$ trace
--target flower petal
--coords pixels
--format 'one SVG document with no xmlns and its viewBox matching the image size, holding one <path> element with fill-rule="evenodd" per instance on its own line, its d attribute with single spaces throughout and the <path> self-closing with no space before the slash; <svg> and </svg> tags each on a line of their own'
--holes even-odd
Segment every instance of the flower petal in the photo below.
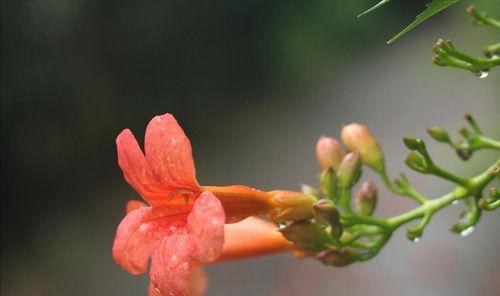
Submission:
<svg viewBox="0 0 500 296">
<path fill-rule="evenodd" d="M 225 217 L 224 210 L 221 203 L 215 195 L 208 191 L 204 191 L 196 200 L 192 210 L 188 217 L 187 228 L 188 231 L 191 236 L 196 247 L 192 255 L 194 259 L 200 262 L 210 262 L 216 260 L 219 256 L 221 250 L 224 243 L 224 229 Z"/>
<path fill-rule="evenodd" d="M 148 296 L 164 296 L 160 291 L 159 289 L 154 287 L 152 283 L 150 282 L 148 290 Z"/>
<path fill-rule="evenodd" d="M 116 140 L 118 157 L 118 162 L 126 180 L 145 200 L 152 204 L 160 200 L 165 200 L 169 192 L 162 183 L 157 180 L 134 136 L 130 130 L 126 129 L 120 133 Z"/>
<path fill-rule="evenodd" d="M 154 117 L 147 126 L 145 138 L 145 150 L 146 158 L 152 170 L 159 178 L 161 182 L 172 190 L 179 189 L 186 189 L 196 192 L 200 191 L 196 181 L 195 170 L 191 145 L 189 140 L 173 116 L 167 113 L 163 115 Z"/>
<path fill-rule="evenodd" d="M 278 232 L 278 228 L 274 224 L 255 217 L 250 217 L 242 221 L 234 224 L 225 224 L 225 243 L 219 260 L 223 260 L 236 259 L 248 257 L 268 254 L 292 250 L 292 245 Z"/>
<path fill-rule="evenodd" d="M 126 270 L 133 274 L 138 274 L 146 272 L 149 259 L 157 242 L 163 237 L 169 235 L 176 230 L 185 226 L 190 207 L 183 205 L 171 205 L 166 207 L 141 207 L 128 213 L 118 227 L 113 246 L 113 257 L 116 262 Z"/>
<path fill-rule="evenodd" d="M 153 253 L 150 274 L 150 279 L 151 283 L 161 294 L 166 295 L 185 296 L 189 295 L 190 284 L 191 254 L 195 247 L 190 235 L 185 231 L 179 230 L 171 235 L 162 239 L 155 248 Z"/>
<path fill-rule="evenodd" d="M 127 203 L 126 208 L 126 212 L 127 214 L 132 211 L 138 209 L 142 207 L 149 207 L 144 202 L 137 200 L 131 200 Z"/>
<path fill-rule="evenodd" d="M 190 296 L 200 296 L 204 295 L 208 287 L 208 281 L 206 273 L 202 265 L 193 265 L 192 270 L 191 268 L 190 285 L 189 289 L 190 291 Z"/>
<path fill-rule="evenodd" d="M 190 275 L 189 294 L 191 296 L 203 296 L 208 288 L 208 280 L 204 268 L 200 265 L 193 265 L 191 269 Z M 150 281 L 148 293 L 148 296 L 168 296 L 161 293 L 159 289 L 154 287 L 154 286 Z"/>
</svg>

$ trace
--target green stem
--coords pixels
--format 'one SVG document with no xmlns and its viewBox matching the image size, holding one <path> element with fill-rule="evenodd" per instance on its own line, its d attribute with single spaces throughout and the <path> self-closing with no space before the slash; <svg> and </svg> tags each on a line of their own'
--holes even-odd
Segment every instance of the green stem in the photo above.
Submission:
<svg viewBox="0 0 500 296">
<path fill-rule="evenodd" d="M 387 222 L 383 219 L 370 216 L 365 216 L 357 215 L 353 213 L 348 214 L 347 213 L 343 215 L 342 216 L 342 220 L 343 219 L 349 222 L 353 222 L 356 224 L 361 224 L 374 225 L 378 226 L 382 228 L 389 228 L 389 226 Z"/>
<path fill-rule="evenodd" d="M 351 202 L 351 188 L 346 188 L 340 187 L 339 190 L 339 203 L 343 208 L 346 213 L 350 214 L 354 211 L 352 211 Z"/>
<path fill-rule="evenodd" d="M 443 196 L 437 199 L 427 201 L 419 207 L 406 213 L 396 216 L 386 220 L 391 229 L 394 230 L 408 222 L 422 217 L 429 212 L 431 216 L 442 208 L 452 203 L 453 201 L 461 199 L 471 195 L 478 195 L 491 180 L 495 178 L 494 168 L 500 165 L 500 159 L 498 159 L 495 164 L 490 167 L 486 171 L 470 180 L 470 184 L 467 188 L 460 186 L 456 187 L 454 191 Z"/>
<path fill-rule="evenodd" d="M 483 48 L 483 52 L 486 54 L 484 55 L 491 56 L 500 54 L 500 42 L 494 44 L 488 45 Z"/>
<path fill-rule="evenodd" d="M 487 15 L 486 13 L 477 11 L 474 5 L 471 5 L 467 10 L 474 18 L 478 24 L 490 25 L 491 26 L 495 28 L 500 29 L 500 21 L 497 20 Z"/>
<path fill-rule="evenodd" d="M 379 172 L 377 172 L 385 186 L 391 191 L 396 194 L 409 197 L 421 204 L 425 203 L 428 200 L 418 192 L 412 187 L 410 186 L 408 181 L 404 175 L 402 175 L 402 181 L 406 183 L 408 187 L 404 188 L 401 188 L 396 186 L 390 179 L 385 168 L 385 167 Z"/>
<path fill-rule="evenodd" d="M 429 168 L 429 172 L 432 174 L 455 183 L 459 185 L 464 186 L 466 187 L 470 185 L 470 180 L 458 176 L 439 167 L 434 164 L 432 164 Z"/>
<path fill-rule="evenodd" d="M 497 141 L 482 135 L 479 135 L 477 139 L 476 138 L 477 144 L 472 148 L 481 149 L 493 149 L 500 150 L 500 141 Z"/>
</svg>

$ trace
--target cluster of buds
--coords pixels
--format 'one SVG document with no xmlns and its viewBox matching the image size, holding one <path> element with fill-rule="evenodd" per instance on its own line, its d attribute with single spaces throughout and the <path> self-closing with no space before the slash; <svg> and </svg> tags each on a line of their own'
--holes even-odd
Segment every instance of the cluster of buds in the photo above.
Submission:
<svg viewBox="0 0 500 296">
<path fill-rule="evenodd" d="M 421 173 L 433 175 L 455 183 L 459 186 L 451 193 L 436 200 L 429 200 L 414 189 L 404 174 L 393 182 L 387 176 L 382 149 L 376 139 L 366 126 L 355 123 L 342 127 L 341 136 L 347 150 L 337 139 L 321 136 L 316 145 L 316 157 L 321 170 L 319 177 L 320 191 L 304 184 L 302 194 L 283 191 L 270 192 L 280 204 L 295 204 L 288 210 L 283 210 L 275 221 L 279 222 L 281 234 L 305 254 L 315 257 L 325 265 L 342 266 L 369 259 L 377 254 L 398 227 L 407 222 L 419 219 L 421 223 L 407 229 L 407 238 L 415 242 L 419 240 L 434 213 L 446 205 L 463 200 L 467 208 L 461 215 L 460 219 L 450 230 L 464 236 L 470 233 L 480 217 L 482 210 L 492 210 L 500 207 L 500 191 L 493 188 L 487 198 L 480 198 L 481 191 L 488 182 L 500 176 L 499 159 L 492 169 L 480 177 L 470 178 L 460 177 L 436 165 L 427 150 L 425 143 L 422 139 L 409 137 L 404 138 L 404 144 L 410 150 L 405 162 L 409 168 Z M 375 183 L 370 180 L 360 182 L 363 166 L 369 167 L 380 176 L 385 186 L 395 194 L 410 197 L 420 204 L 420 208 L 389 219 L 373 217 L 377 204 L 378 195 Z M 464 139 L 453 143 L 447 131 L 439 127 L 430 127 L 427 132 L 433 139 L 451 145 L 463 160 L 468 159 L 475 150 L 488 148 L 500 150 L 500 143 L 483 135 L 481 130 L 472 116 L 466 114 L 465 119 L 470 127 L 459 130 Z"/>
<path fill-rule="evenodd" d="M 285 217 L 289 219 L 273 219 L 282 221 L 280 230 L 283 235 L 297 247 L 306 253 L 314 256 L 326 265 L 337 266 L 343 266 L 359 260 L 362 254 L 355 248 L 344 242 L 352 237 L 355 226 L 347 220 L 352 215 L 369 217 L 373 214 L 377 203 L 377 190 L 374 182 L 370 181 L 361 182 L 352 199 L 351 191 L 360 180 L 363 164 L 379 172 L 385 171 L 383 154 L 380 146 L 366 126 L 358 124 L 349 124 L 342 129 L 342 140 L 349 150 L 348 154 L 340 142 L 333 138 L 324 136 L 320 137 L 316 146 L 316 156 L 321 172 L 319 176 L 320 191 L 318 191 L 308 185 L 303 186 L 303 194 L 309 198 L 298 198 L 299 193 L 293 198 L 281 191 L 271 192 L 275 199 L 283 203 L 287 200 L 299 201 L 306 205 L 306 199 L 309 203 L 314 196 L 314 204 L 307 203 L 307 209 L 300 215 L 293 215 L 295 219 L 290 219 L 290 212 L 282 212 L 281 218 Z M 354 203 L 354 209 L 351 208 L 351 198 Z M 312 216 L 309 211 L 309 204 L 312 209 Z"/>
</svg>

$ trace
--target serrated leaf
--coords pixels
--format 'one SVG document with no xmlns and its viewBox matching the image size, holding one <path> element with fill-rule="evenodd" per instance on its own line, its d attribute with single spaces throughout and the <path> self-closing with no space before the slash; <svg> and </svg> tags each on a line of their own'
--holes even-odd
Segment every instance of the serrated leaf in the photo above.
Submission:
<svg viewBox="0 0 500 296">
<path fill-rule="evenodd" d="M 393 42 L 426 20 L 450 6 L 454 4 L 460 0 L 434 0 L 426 5 L 426 8 L 423 12 L 416 16 L 414 21 L 395 36 L 388 41 L 387 40 L 387 45 Z"/>
<path fill-rule="evenodd" d="M 388 3 L 391 0 L 382 0 L 375 5 L 361 13 L 357 16 L 358 18 L 371 12 L 375 10 Z"/>
</svg>

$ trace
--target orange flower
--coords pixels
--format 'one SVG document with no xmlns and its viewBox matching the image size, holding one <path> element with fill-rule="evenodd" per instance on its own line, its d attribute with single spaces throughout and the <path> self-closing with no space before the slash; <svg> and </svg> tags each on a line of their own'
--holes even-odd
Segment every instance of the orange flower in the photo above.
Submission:
<svg viewBox="0 0 500 296">
<path fill-rule="evenodd" d="M 150 277 L 150 295 L 185 295 L 203 290 L 203 286 L 190 284 L 192 276 L 200 277 L 203 273 L 198 270 L 198 265 L 216 261 L 222 253 L 235 258 L 274 252 L 288 248 L 288 243 L 276 232 L 274 227 L 266 222 L 251 219 L 228 227 L 226 242 L 224 224 L 236 222 L 253 215 L 271 214 L 278 217 L 297 213 L 304 217 L 304 209 L 294 209 L 304 204 L 304 196 L 291 194 L 289 198 L 275 198 L 275 192 L 268 193 L 242 185 L 220 187 L 212 186 L 200 186 L 196 180 L 195 169 L 190 142 L 173 116 L 168 114 L 152 118 L 146 130 L 144 155 L 130 130 L 124 130 L 117 138 L 118 161 L 126 180 L 143 198 L 150 205 L 137 201 L 128 202 L 127 214 L 118 227 L 113 247 L 113 257 L 117 263 L 132 274 L 145 273 L 151 258 Z M 250 232 L 255 242 L 251 243 L 247 238 Z M 295 198 L 301 202 L 294 202 Z"/>
</svg>

